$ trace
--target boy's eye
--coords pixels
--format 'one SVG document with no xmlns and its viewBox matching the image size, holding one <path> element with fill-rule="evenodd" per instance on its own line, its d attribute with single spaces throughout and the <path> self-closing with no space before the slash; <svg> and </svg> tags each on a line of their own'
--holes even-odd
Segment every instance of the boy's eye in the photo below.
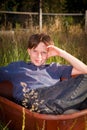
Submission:
<svg viewBox="0 0 87 130">
<path fill-rule="evenodd" d="M 33 52 L 38 52 L 35 50 L 33 50 Z"/>
<path fill-rule="evenodd" d="M 47 52 L 42 52 L 42 54 L 47 54 Z"/>
</svg>

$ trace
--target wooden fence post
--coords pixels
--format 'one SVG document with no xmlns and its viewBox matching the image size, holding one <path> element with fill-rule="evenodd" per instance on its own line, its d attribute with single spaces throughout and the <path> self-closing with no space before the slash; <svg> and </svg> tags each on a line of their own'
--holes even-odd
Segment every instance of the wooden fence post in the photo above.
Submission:
<svg viewBox="0 0 87 130">
<path fill-rule="evenodd" d="M 87 9 L 85 12 L 85 33 L 87 33 Z"/>
<path fill-rule="evenodd" d="M 39 23 L 40 33 L 42 30 L 42 0 L 39 0 Z"/>
</svg>

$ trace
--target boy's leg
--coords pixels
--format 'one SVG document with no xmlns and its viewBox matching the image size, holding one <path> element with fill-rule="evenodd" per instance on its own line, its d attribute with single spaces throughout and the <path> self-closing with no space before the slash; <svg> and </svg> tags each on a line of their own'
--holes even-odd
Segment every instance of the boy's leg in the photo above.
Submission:
<svg viewBox="0 0 87 130">
<path fill-rule="evenodd" d="M 52 86 L 48 88 L 44 87 L 46 88 L 41 88 L 36 90 L 36 91 L 38 94 L 38 100 L 39 102 L 38 109 L 40 112 L 41 113 L 56 114 L 60 114 L 64 112 L 64 111 L 68 109 L 75 108 L 75 109 L 79 107 L 77 106 L 84 101 L 86 99 L 87 95 L 87 75 L 81 75 L 75 78 L 71 78 L 70 80 L 63 81 L 59 83 L 58 83 L 54 86 Z M 43 101 L 43 102 L 41 105 L 40 102 Z"/>
<path fill-rule="evenodd" d="M 23 102 L 22 103 L 23 106 L 28 107 L 32 111 L 41 112 L 39 113 L 54 114 L 61 114 L 65 111 L 69 109 L 77 109 L 79 105 L 80 104 L 86 99 L 87 95 L 87 75 L 79 75 L 78 77 L 69 79 L 70 80 L 61 81 L 63 82 L 58 82 L 56 85 L 48 87 L 38 88 L 39 89 L 29 91 L 24 98 Z"/>
</svg>

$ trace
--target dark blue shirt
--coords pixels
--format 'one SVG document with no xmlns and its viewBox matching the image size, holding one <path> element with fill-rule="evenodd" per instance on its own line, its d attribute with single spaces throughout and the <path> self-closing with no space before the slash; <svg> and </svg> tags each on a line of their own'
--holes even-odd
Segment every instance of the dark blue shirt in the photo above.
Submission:
<svg viewBox="0 0 87 130">
<path fill-rule="evenodd" d="M 27 89 L 34 89 L 42 87 L 49 87 L 55 84 L 60 81 L 60 78 L 70 78 L 71 76 L 72 66 L 61 65 L 57 63 L 54 63 L 43 65 L 39 67 L 36 66 L 30 62 L 28 63 L 23 62 L 25 61 L 20 61 L 16 62 L 13 62 L 7 66 L 3 67 L 0 68 L 0 81 L 7 80 L 8 80 L 12 82 L 14 87 L 13 88 L 13 94 L 14 98 L 18 100 L 22 100 L 23 96 L 23 87 L 25 87 L 25 92 L 26 90 Z"/>
</svg>

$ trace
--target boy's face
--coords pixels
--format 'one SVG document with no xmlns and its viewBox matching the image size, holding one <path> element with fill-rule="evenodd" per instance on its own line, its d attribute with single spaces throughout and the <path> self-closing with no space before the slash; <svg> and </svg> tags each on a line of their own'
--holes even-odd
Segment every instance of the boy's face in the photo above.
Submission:
<svg viewBox="0 0 87 130">
<path fill-rule="evenodd" d="M 29 52 L 31 62 L 35 65 L 37 66 L 44 65 L 46 61 L 48 56 L 48 52 L 47 47 L 43 42 L 40 42 L 36 48 L 28 49 L 28 54 Z"/>
</svg>

